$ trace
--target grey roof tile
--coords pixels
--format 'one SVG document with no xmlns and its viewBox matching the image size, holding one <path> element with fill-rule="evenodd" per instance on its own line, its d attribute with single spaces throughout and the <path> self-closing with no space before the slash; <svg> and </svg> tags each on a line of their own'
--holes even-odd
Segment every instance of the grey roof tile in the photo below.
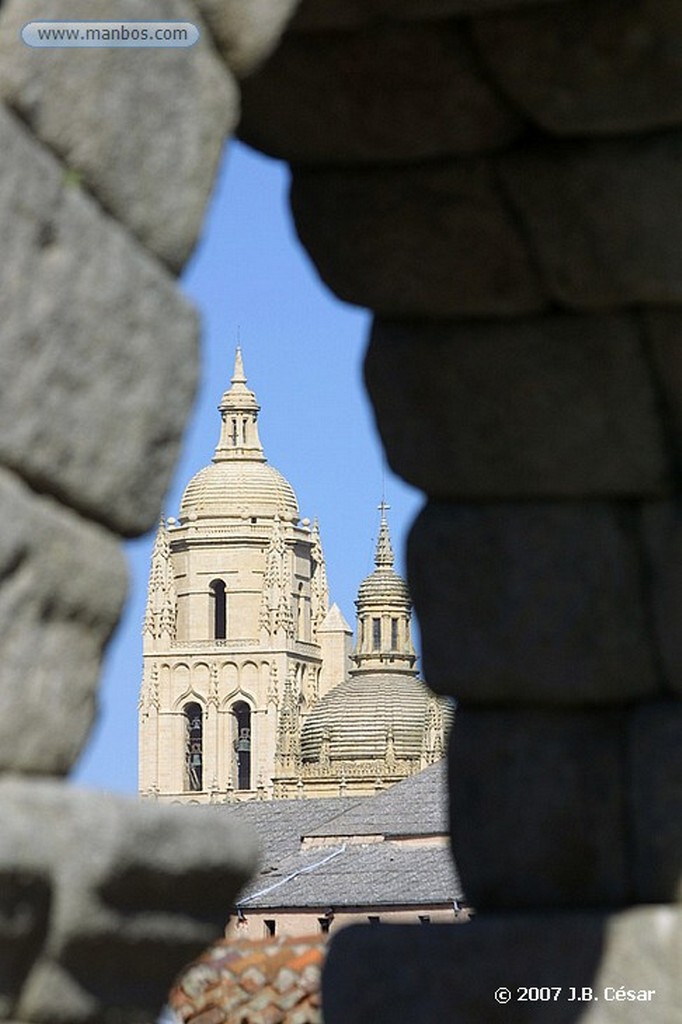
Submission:
<svg viewBox="0 0 682 1024">
<path fill-rule="evenodd" d="M 219 808 L 252 828 L 261 839 L 263 854 L 261 872 L 241 894 L 239 903 L 247 908 L 338 907 L 439 904 L 462 898 L 461 888 L 447 843 L 433 846 L 391 841 L 390 837 L 447 836 L 446 763 L 441 762 L 375 796 L 268 801 L 223 805 Z M 318 838 L 327 842 L 301 848 L 303 837 Z M 362 843 L 360 836 L 387 836 L 386 841 Z"/>
</svg>

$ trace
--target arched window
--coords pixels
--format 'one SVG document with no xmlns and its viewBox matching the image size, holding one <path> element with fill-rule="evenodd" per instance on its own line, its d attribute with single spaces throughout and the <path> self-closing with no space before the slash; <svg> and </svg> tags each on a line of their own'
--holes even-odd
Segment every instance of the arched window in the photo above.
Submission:
<svg viewBox="0 0 682 1024">
<path fill-rule="evenodd" d="M 398 618 L 391 618 L 391 650 L 396 651 L 398 648 L 398 638 L 399 622 Z"/>
<path fill-rule="evenodd" d="M 202 709 L 195 701 L 184 706 L 185 727 L 186 731 L 185 750 L 185 789 L 191 791 L 201 791 L 203 787 L 203 728 Z"/>
<path fill-rule="evenodd" d="M 227 635 L 227 606 L 226 589 L 224 581 L 217 579 L 212 581 L 209 585 L 210 589 L 212 608 L 213 632 L 213 639 L 225 639 Z"/>
<path fill-rule="evenodd" d="M 377 652 L 381 647 L 381 618 L 372 618 L 372 649 Z"/>
<path fill-rule="evenodd" d="M 237 701 L 231 709 L 235 720 L 233 745 L 236 758 L 236 781 L 238 790 L 251 790 L 251 709 L 245 701 Z"/>
<path fill-rule="evenodd" d="M 299 582 L 297 592 L 297 603 L 296 616 L 297 620 L 296 625 L 296 634 L 298 639 L 304 639 L 304 607 L 303 584 Z"/>
</svg>

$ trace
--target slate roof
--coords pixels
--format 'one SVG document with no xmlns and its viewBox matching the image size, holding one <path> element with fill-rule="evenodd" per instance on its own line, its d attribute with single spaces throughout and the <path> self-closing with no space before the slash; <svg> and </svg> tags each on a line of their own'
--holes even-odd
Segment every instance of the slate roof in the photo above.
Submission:
<svg viewBox="0 0 682 1024">
<path fill-rule="evenodd" d="M 313 836 L 382 834 L 386 836 L 417 836 L 439 834 L 448 835 L 446 764 L 444 760 L 389 788 L 377 796 L 363 799 L 353 799 L 348 809 L 311 828 L 305 835 Z"/>
<path fill-rule="evenodd" d="M 261 872 L 240 895 L 237 905 L 245 909 L 375 907 L 392 905 L 421 906 L 447 903 L 464 899 L 448 844 L 420 845 L 392 840 L 392 837 L 411 838 L 447 834 L 445 764 L 437 764 L 375 796 L 257 802 L 222 807 L 241 822 L 250 825 L 261 839 L 263 855 Z M 321 839 L 320 844 L 301 846 L 302 838 Z M 370 839 L 381 834 L 384 842 Z"/>
</svg>

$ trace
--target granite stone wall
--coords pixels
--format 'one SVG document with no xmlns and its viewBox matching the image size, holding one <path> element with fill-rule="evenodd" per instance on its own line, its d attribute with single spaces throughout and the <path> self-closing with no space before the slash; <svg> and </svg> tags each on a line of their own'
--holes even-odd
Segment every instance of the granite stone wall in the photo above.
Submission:
<svg viewBox="0 0 682 1024">
<path fill-rule="evenodd" d="M 79 790 L 63 781 L 88 736 L 96 710 L 98 676 L 104 646 L 118 620 L 126 590 L 126 570 L 119 539 L 150 530 L 158 518 L 195 388 L 198 365 L 199 318 L 177 287 L 176 277 L 197 241 L 220 153 L 239 116 L 239 91 L 233 68 L 251 66 L 272 46 L 289 7 L 276 3 L 266 19 L 236 3 L 230 22 L 227 7 L 174 0 L 5 0 L 0 7 L 0 227 L 3 244 L 0 277 L 0 644 L 0 1018 L 36 1024 L 152 1021 L 177 970 L 223 931 L 225 909 L 256 864 L 255 843 L 209 811 L 153 805 Z M 183 19 L 201 26 L 201 41 L 191 50 L 29 50 L 18 37 L 27 19 Z M 198 7 L 216 27 L 215 41 Z"/>
<path fill-rule="evenodd" d="M 672 965 L 682 951 L 682 789 L 682 718 L 679 635 L 682 517 L 680 503 L 682 301 L 682 16 L 665 0 L 437 0 L 303 1 L 277 52 L 243 87 L 242 137 L 293 164 L 292 206 L 299 234 L 323 280 L 340 298 L 376 311 L 364 371 L 390 465 L 429 499 L 411 531 L 409 581 L 422 629 L 424 675 L 438 692 L 456 696 L 461 704 L 449 751 L 454 856 L 478 919 L 464 930 L 434 929 L 415 946 L 415 933 L 392 928 L 345 933 L 331 948 L 324 995 L 328 1023 L 354 1022 L 631 1021 L 642 1019 L 642 1004 L 610 997 L 612 988 L 657 989 L 644 1011 L 647 1021 L 672 1021 L 682 1002 L 682 985 Z M 556 1003 L 517 1002 L 517 986 L 561 987 Z M 570 987 L 592 989 L 599 999 L 568 1002 Z M 507 985 L 512 1001 L 498 1005 L 493 993 Z"/>
<path fill-rule="evenodd" d="M 196 381 L 198 322 L 174 280 L 196 243 L 221 148 L 238 123 L 243 139 L 293 165 L 292 206 L 298 230 L 323 280 L 339 297 L 375 311 L 365 375 L 392 468 L 428 495 L 409 542 L 410 582 L 424 637 L 424 669 L 432 687 L 461 701 L 450 753 L 453 851 L 478 920 L 463 929 L 349 929 L 332 946 L 324 985 L 327 1023 L 519 1022 L 671 1023 L 682 1002 L 681 826 L 682 396 L 682 17 L 668 0 L 307 0 L 216 0 L 30 0 L 30 18 L 174 18 L 199 24 L 202 38 L 193 50 L 28 50 L 16 41 L 28 10 L 25 0 L 5 0 L 0 7 L 0 218 L 4 250 L 0 274 L 0 468 L 1 778 L 0 1018 L 32 1024 L 148 1021 L 177 967 L 220 931 L 223 909 L 254 863 L 251 844 L 207 811 L 198 830 L 195 809 L 165 808 L 77 792 L 62 781 L 87 736 L 94 712 L 99 661 L 124 599 L 125 573 L 117 540 L 150 529 L 159 511 Z M 557 986 L 562 997 L 549 1003 L 517 1002 L 518 986 Z M 656 991 L 647 1004 L 608 996 L 621 990 Z M 600 998 L 567 1001 L 572 987 Z M 509 987 L 511 1003 L 495 1002 L 499 986 Z"/>
</svg>

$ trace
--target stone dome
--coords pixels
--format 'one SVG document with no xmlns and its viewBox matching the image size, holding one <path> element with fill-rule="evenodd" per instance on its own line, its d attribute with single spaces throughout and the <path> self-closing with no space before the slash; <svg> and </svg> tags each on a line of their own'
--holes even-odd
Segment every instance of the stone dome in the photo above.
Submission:
<svg viewBox="0 0 682 1024">
<path fill-rule="evenodd" d="M 304 722 L 301 737 L 301 754 L 303 762 L 315 762 L 320 760 L 321 747 L 325 733 L 329 738 L 329 755 L 332 760 L 358 761 L 382 759 L 385 755 L 388 731 L 392 730 L 396 758 L 420 759 L 429 702 L 431 694 L 421 680 L 404 672 L 355 672 L 319 700 Z"/>
<path fill-rule="evenodd" d="M 180 518 L 184 520 L 192 515 L 202 518 L 217 517 L 240 518 L 261 517 L 272 518 L 276 516 L 289 521 L 299 521 L 299 510 L 296 496 L 290 484 L 278 470 L 263 461 L 218 461 L 199 471 L 190 481 L 185 490 L 180 505 Z"/>
<path fill-rule="evenodd" d="M 364 605 L 376 602 L 391 603 L 395 602 L 407 605 L 411 603 L 408 587 L 403 578 L 392 567 L 381 567 L 376 569 L 362 581 L 358 590 L 357 605 Z"/>
</svg>

